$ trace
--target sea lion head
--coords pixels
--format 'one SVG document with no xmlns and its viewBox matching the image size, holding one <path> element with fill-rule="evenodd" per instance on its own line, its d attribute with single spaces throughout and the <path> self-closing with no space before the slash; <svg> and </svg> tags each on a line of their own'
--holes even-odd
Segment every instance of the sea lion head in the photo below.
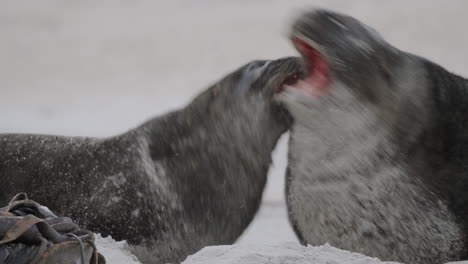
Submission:
<svg viewBox="0 0 468 264">
<path fill-rule="evenodd" d="M 420 110 L 424 95 L 422 89 L 418 90 L 417 86 L 424 87 L 425 83 L 424 73 L 418 68 L 419 59 L 395 48 L 388 43 L 374 30 L 352 17 L 324 10 L 314 10 L 305 13 L 298 17 L 291 27 L 290 38 L 293 44 L 302 56 L 307 72 L 304 78 L 291 85 L 284 85 L 282 93 L 277 97 L 286 107 L 296 121 L 315 129 L 322 127 L 330 132 L 330 128 L 342 128 L 342 132 L 351 132 L 361 124 L 368 129 L 372 126 L 378 126 L 390 130 L 388 126 L 396 123 L 395 117 L 400 116 L 403 111 Z M 419 121 L 419 117 L 410 115 L 412 121 Z"/>
<path fill-rule="evenodd" d="M 305 71 L 301 59 L 291 57 L 274 60 L 259 60 L 248 63 L 222 78 L 197 97 L 192 102 L 192 113 L 196 113 L 198 122 L 209 122 L 213 129 L 222 128 L 234 139 L 241 136 L 246 145 L 249 140 L 260 143 L 269 138 L 267 147 L 289 128 L 291 121 L 290 115 L 275 98 L 285 84 L 293 82 Z"/>
</svg>

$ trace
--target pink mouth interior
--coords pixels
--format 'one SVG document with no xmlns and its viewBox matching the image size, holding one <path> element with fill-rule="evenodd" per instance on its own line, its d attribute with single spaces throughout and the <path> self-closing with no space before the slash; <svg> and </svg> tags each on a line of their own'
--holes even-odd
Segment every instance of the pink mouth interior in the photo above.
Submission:
<svg viewBox="0 0 468 264">
<path fill-rule="evenodd" d="M 329 65 L 323 56 L 315 49 L 304 41 L 298 38 L 292 38 L 292 41 L 295 46 L 302 55 L 308 69 L 308 75 L 303 79 L 299 79 L 293 83 L 284 83 L 284 89 L 291 88 L 303 91 L 307 94 L 314 97 L 319 96 L 325 94 L 329 92 L 328 86 L 330 82 L 330 69 Z"/>
</svg>

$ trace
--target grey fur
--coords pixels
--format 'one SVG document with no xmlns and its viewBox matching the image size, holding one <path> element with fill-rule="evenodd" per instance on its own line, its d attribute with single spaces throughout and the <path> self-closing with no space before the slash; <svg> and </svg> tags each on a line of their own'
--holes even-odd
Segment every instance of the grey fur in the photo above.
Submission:
<svg viewBox="0 0 468 264">
<path fill-rule="evenodd" d="M 86 138 L 36 135 L 0 135 L 0 204 L 6 203 L 16 192 L 27 192 L 31 199 L 45 205 L 58 214 L 71 217 L 81 226 L 104 235 L 111 235 L 118 240 L 126 239 L 141 261 L 148 263 L 180 262 L 188 255 L 196 252 L 204 246 L 233 243 L 249 224 L 258 209 L 271 160 L 271 153 L 280 135 L 287 130 L 290 123 L 290 116 L 272 100 L 274 93 L 287 76 L 300 69 L 299 59 L 287 58 L 269 62 L 263 61 L 252 62 L 225 77 L 198 96 L 186 107 L 151 120 L 126 133 L 110 138 Z"/>
<path fill-rule="evenodd" d="M 468 211 L 468 88 L 467 81 L 422 58 L 400 51 L 387 43 L 371 29 L 351 17 L 323 10 L 314 10 L 299 17 L 293 26 L 291 36 L 304 40 L 321 53 L 329 63 L 331 70 L 330 94 L 313 98 L 293 89 L 286 89 L 279 97 L 294 118 L 289 145 L 289 158 L 286 193 L 290 221 L 302 243 L 317 245 L 327 243 L 340 248 L 359 252 L 385 260 L 426 264 L 459 260 L 467 257 Z"/>
</svg>

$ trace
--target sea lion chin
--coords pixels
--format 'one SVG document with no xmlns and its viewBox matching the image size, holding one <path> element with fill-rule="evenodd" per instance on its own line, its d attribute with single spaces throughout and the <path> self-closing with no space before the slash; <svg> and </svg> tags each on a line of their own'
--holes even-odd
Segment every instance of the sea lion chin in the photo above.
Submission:
<svg viewBox="0 0 468 264">
<path fill-rule="evenodd" d="M 147 263 L 177 263 L 204 247 L 210 245 L 231 244 L 241 235 L 256 213 L 260 203 L 271 159 L 271 153 L 278 139 L 288 128 L 291 120 L 289 114 L 274 101 L 274 96 L 288 79 L 294 77 L 302 68 L 299 58 L 286 58 L 273 61 L 258 61 L 252 62 L 231 73 L 199 95 L 184 108 L 155 118 L 123 134 L 108 138 L 91 138 L 14 134 L 0 135 L 0 202 L 4 204 L 14 193 L 25 192 L 33 199 L 45 205 L 60 215 L 69 216 L 83 227 L 106 236 L 110 235 L 117 240 L 127 240 L 140 261 Z"/>
<path fill-rule="evenodd" d="M 372 29 L 351 17 L 324 10 L 314 10 L 299 17 L 292 26 L 290 39 L 301 54 L 308 70 L 304 77 L 294 83 L 286 85 L 277 97 L 289 111 L 295 122 L 291 128 L 286 192 L 290 221 L 301 242 L 314 245 L 329 243 L 333 246 L 358 252 L 384 260 L 399 261 L 405 263 L 441 263 L 467 258 L 468 218 L 468 116 L 468 81 L 423 58 L 401 51 L 389 44 Z"/>
</svg>

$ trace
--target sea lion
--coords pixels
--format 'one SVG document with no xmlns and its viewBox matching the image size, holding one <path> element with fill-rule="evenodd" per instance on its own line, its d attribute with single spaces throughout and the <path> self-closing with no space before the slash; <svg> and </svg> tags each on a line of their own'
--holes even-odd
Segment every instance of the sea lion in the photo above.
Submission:
<svg viewBox="0 0 468 264">
<path fill-rule="evenodd" d="M 92 138 L 15 134 L 0 135 L 0 203 L 5 203 L 16 192 L 25 192 L 33 199 L 47 206 L 59 215 L 71 217 L 81 226 L 104 235 L 110 235 L 117 240 L 127 240 L 140 261 L 154 263 L 180 262 L 187 256 L 208 245 L 231 244 L 239 237 L 253 218 L 259 207 L 271 160 L 271 154 L 281 134 L 287 130 L 290 123 L 289 114 L 272 99 L 283 83 L 302 68 L 299 58 L 286 58 L 272 61 L 254 61 L 228 75 L 195 98 L 184 108 L 153 119 L 123 134 L 107 138 Z"/>
<path fill-rule="evenodd" d="M 277 95 L 294 119 L 290 134 L 286 192 L 290 221 L 301 242 L 314 245 L 329 243 L 333 246 L 362 253 L 385 260 L 399 261 L 405 263 L 441 263 L 467 258 L 468 204 L 468 81 L 423 58 L 400 50 L 387 43 L 372 29 L 352 17 L 324 10 L 307 11 L 293 23 L 290 37 L 307 67 L 307 74 L 295 83 L 283 86 L 283 92 Z"/>
</svg>

